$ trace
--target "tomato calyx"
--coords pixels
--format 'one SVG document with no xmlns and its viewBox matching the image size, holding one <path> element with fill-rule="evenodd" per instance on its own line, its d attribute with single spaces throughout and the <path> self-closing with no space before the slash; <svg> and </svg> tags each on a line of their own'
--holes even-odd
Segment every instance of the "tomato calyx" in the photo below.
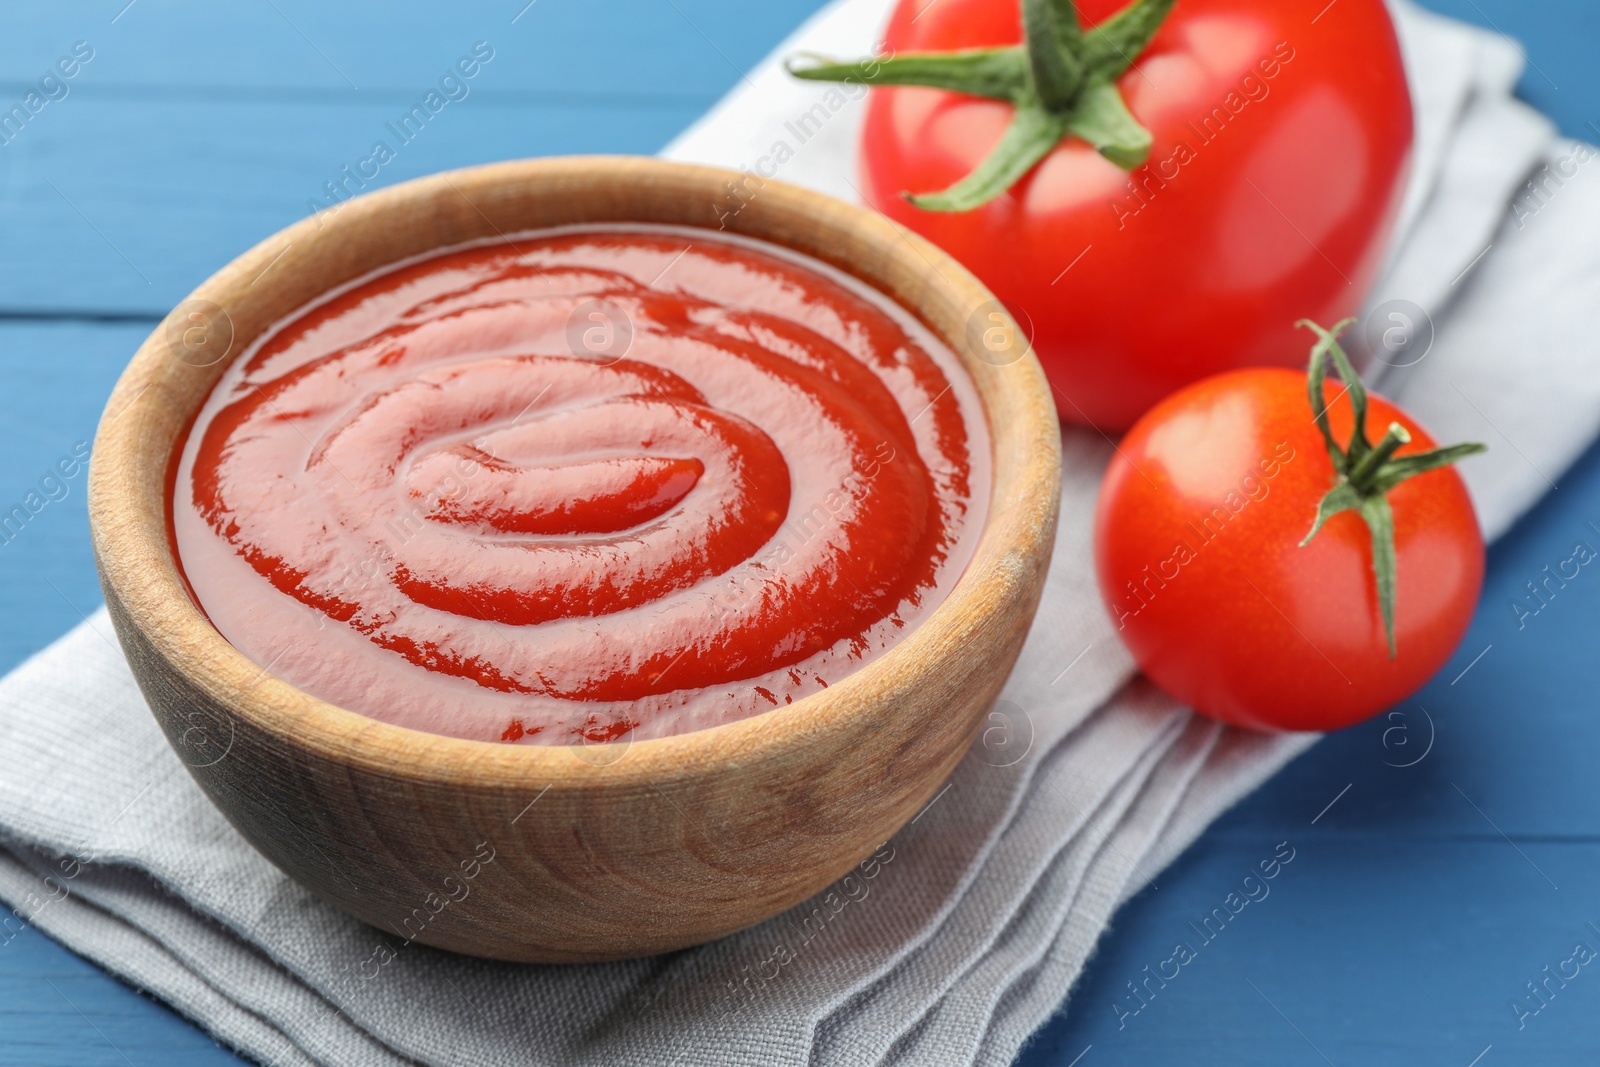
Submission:
<svg viewBox="0 0 1600 1067">
<path fill-rule="evenodd" d="M 1486 451 L 1485 443 L 1469 442 L 1397 457 L 1395 452 L 1412 439 L 1407 429 L 1392 421 L 1377 444 L 1372 444 L 1366 432 L 1367 392 L 1337 338 L 1355 319 L 1341 321 L 1329 330 L 1307 319 L 1295 324 L 1310 329 L 1319 337 L 1310 354 L 1307 382 L 1311 407 L 1337 476 L 1336 484 L 1321 498 L 1313 524 L 1300 546 L 1308 544 L 1331 517 L 1345 511 L 1356 511 L 1368 527 L 1371 536 L 1374 574 L 1391 660 L 1397 655 L 1394 621 L 1396 558 L 1393 515 L 1386 493 L 1410 477 L 1451 464 L 1467 456 Z M 1330 355 L 1352 405 L 1353 425 L 1349 442 L 1342 447 L 1334 437 L 1328 417 L 1329 406 L 1324 389 Z"/>
<path fill-rule="evenodd" d="M 845 63 L 810 55 L 811 66 L 788 65 L 789 73 L 803 79 L 877 85 L 923 86 L 1010 102 L 1016 113 L 998 144 L 969 174 L 943 191 L 922 194 L 902 193 L 914 205 L 928 211 L 965 212 L 983 205 L 1005 192 L 1067 136 L 1079 137 L 1120 168 L 1131 171 L 1146 161 L 1153 141 L 1150 133 L 1130 113 L 1115 82 L 1144 51 L 1172 8 L 1176 0 L 1135 0 L 1089 30 L 1083 30 L 1074 0 L 1020 0 L 1025 42 L 1019 46 L 940 53 L 914 53 Z"/>
</svg>

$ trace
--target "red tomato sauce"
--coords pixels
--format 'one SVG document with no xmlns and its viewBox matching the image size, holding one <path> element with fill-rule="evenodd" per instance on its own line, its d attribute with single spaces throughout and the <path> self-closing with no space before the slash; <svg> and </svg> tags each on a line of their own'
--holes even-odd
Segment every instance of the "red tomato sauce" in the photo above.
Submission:
<svg viewBox="0 0 1600 1067">
<path fill-rule="evenodd" d="M 470 739 L 558 745 L 683 733 L 773 709 L 835 683 L 897 642 L 946 595 L 969 559 L 988 498 L 989 446 L 975 390 L 956 360 L 904 309 L 831 268 L 764 245 L 689 230 L 652 229 L 553 231 L 446 252 L 368 277 L 293 315 L 233 363 L 201 410 L 174 467 L 172 523 L 180 563 L 202 609 L 234 647 L 275 675 L 327 701 L 389 723 Z"/>
</svg>

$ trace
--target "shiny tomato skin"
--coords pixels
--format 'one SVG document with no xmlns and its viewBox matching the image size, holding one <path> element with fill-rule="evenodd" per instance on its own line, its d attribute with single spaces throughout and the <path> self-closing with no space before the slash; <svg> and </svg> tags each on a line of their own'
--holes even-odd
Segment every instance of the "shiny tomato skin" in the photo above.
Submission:
<svg viewBox="0 0 1600 1067">
<path fill-rule="evenodd" d="M 1125 173 L 1081 141 L 1068 138 L 1007 193 L 974 211 L 949 214 L 919 210 L 900 195 L 940 190 L 967 174 L 995 145 L 1013 113 L 1010 104 L 924 88 L 874 89 L 865 119 L 860 166 L 861 190 L 868 203 L 952 253 L 993 290 L 1029 332 L 1056 392 L 1061 418 L 1107 430 L 1123 430 L 1156 401 L 1191 381 L 1240 366 L 1300 366 L 1306 348 L 1290 324 L 1301 316 L 1330 323 L 1355 313 L 1378 268 L 1403 196 L 1412 138 L 1412 110 L 1397 42 L 1383 0 L 1179 0 L 1150 46 L 1118 81 L 1131 111 L 1154 135 L 1148 162 Z M 1017 0 L 900 0 L 886 31 L 885 50 L 900 53 L 1008 45 L 1021 39 Z M 1124 0 L 1078 0 L 1086 25 L 1112 14 Z"/>
<path fill-rule="evenodd" d="M 1330 730 L 1362 721 L 1410 695 L 1445 663 L 1466 632 L 1482 585 L 1485 549 L 1470 500 L 1459 474 L 1450 466 L 1412 477 L 1389 492 L 1395 527 L 1397 657 L 1391 660 L 1378 606 L 1368 528 L 1354 511 L 1337 515 L 1304 547 L 1298 547 L 1336 474 L 1309 412 L 1304 374 L 1264 367 L 1223 374 L 1185 388 L 1153 408 L 1121 441 L 1101 487 L 1094 534 L 1098 587 L 1122 638 L 1144 672 L 1163 690 L 1204 714 L 1239 726 L 1275 730 Z M 1374 395 L 1367 422 L 1375 437 L 1393 421 L 1409 429 L 1413 440 L 1398 455 L 1434 448 L 1431 438 L 1402 410 Z M 1347 396 L 1334 398 L 1329 416 L 1337 440 L 1347 441 L 1353 419 Z"/>
</svg>

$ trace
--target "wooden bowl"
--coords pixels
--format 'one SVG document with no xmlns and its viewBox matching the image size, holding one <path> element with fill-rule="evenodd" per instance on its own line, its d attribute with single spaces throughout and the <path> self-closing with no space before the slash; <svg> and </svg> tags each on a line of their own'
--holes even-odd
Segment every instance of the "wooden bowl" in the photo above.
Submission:
<svg viewBox="0 0 1600 1067">
<path fill-rule="evenodd" d="M 98 431 L 88 493 L 93 544 L 106 601 L 126 655 L 154 715 L 206 793 L 251 843 L 293 878 L 356 917 L 405 939 L 473 955 L 521 961 L 581 962 L 643 955 L 698 944 L 772 917 L 841 878 L 924 806 L 968 749 L 1016 658 L 1037 606 L 1058 512 L 1059 436 L 1049 389 L 1030 351 L 984 352 L 979 341 L 1000 305 L 951 257 L 883 217 L 806 190 L 716 169 L 634 158 L 596 157 L 509 162 L 436 175 L 356 198 L 272 236 L 205 281 L 143 344 L 113 391 Z M 547 747 L 469 742 L 392 726 L 328 704 L 276 678 L 232 648 L 196 607 L 175 564 L 167 520 L 168 467 L 187 426 L 228 362 L 276 322 L 336 286 L 407 257 L 494 235 L 585 222 L 648 222 L 728 230 L 798 250 L 840 267 L 909 307 L 959 355 L 976 384 L 992 433 L 992 498 L 974 558 L 945 601 L 894 649 L 829 689 L 763 715 L 682 736 L 601 746 Z"/>
</svg>

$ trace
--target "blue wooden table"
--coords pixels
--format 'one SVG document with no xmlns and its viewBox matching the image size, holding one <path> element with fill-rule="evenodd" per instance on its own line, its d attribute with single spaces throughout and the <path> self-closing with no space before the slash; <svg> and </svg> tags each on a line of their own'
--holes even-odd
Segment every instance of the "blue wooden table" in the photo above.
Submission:
<svg viewBox="0 0 1600 1067">
<path fill-rule="evenodd" d="M 1121 915 L 1065 1014 L 1045 1028 L 1021 1059 L 1026 1065 L 1213 1064 L 1437 1064 L 1449 1067 L 1600 1063 L 1600 965 L 1529 994 L 1583 942 L 1600 951 L 1600 708 L 1595 699 L 1600 577 L 1580 577 L 1522 630 L 1508 605 L 1527 582 L 1583 541 L 1600 547 L 1600 449 L 1558 480 L 1560 488 L 1492 552 L 1483 604 L 1458 656 L 1429 687 L 1394 713 L 1326 740 L 1224 819 Z M 93 429 L 112 382 L 145 333 L 182 295 L 234 254 L 305 213 L 459 57 L 485 41 L 494 58 L 374 180 L 382 184 L 464 164 L 535 154 L 656 151 L 815 7 L 816 0 L 733 5 L 705 0 L 506 0 L 490 4 L 394 3 L 369 7 L 275 0 L 236 3 L 99 0 L 93 3 L 9 5 L 0 39 L 0 111 L 9 110 L 65 57 L 74 75 L 48 84 L 47 103 L 0 146 L 0 504 L 19 500 Z M 239 1062 L 186 1022 L 30 930 L 0 951 L 0 1065 L 194 1065 Z M 47 507 L 0 551 L 0 670 L 41 648 L 97 605 L 80 476 L 49 488 Z M 1428 0 L 1435 8 L 1520 38 L 1532 62 L 1520 91 L 1575 136 L 1600 137 L 1600 11 L 1591 0 Z M 1294 866 L 1146 1004 L 1127 988 L 1167 956 L 1279 841 L 1296 848 Z"/>
</svg>

